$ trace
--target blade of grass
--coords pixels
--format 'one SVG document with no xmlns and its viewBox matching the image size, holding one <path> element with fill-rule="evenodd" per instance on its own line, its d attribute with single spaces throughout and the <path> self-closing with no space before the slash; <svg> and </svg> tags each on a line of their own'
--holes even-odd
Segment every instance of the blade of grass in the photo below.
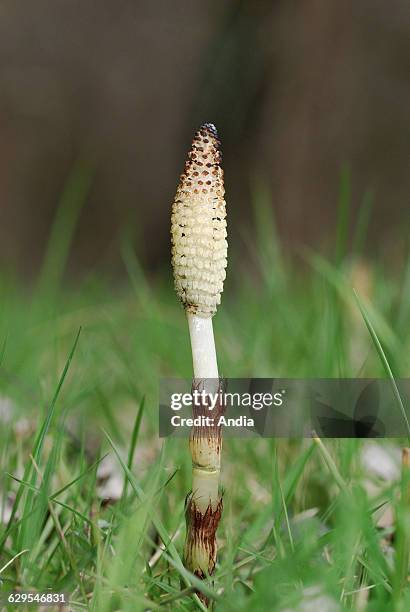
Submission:
<svg viewBox="0 0 410 612">
<path fill-rule="evenodd" d="M 134 476 L 122 458 L 109 434 L 104 429 L 103 432 L 107 439 L 115 454 L 131 485 L 140 501 L 145 501 L 146 497 L 144 492 L 137 482 Z M 181 569 L 183 566 L 181 559 L 161 520 L 153 513 L 152 520 L 165 547 L 169 549 L 172 556 L 177 563 L 180 563 Z"/>
<path fill-rule="evenodd" d="M 130 446 L 127 461 L 127 466 L 130 471 L 132 468 L 133 461 L 137 442 L 140 428 L 145 405 L 145 396 L 143 396 L 135 419 L 133 428 L 132 432 Z M 128 479 L 126 474 L 124 474 L 124 481 L 123 490 L 121 498 L 121 503 L 123 504 L 127 494 Z"/>
<path fill-rule="evenodd" d="M 40 295 L 49 294 L 54 295 L 60 284 L 68 256 L 72 240 L 79 216 L 90 189 L 92 180 L 92 170 L 82 161 L 77 161 L 69 176 L 59 204 L 51 232 L 39 280 L 39 291 Z"/>
<path fill-rule="evenodd" d="M 393 391 L 395 397 L 404 421 L 408 434 L 408 441 L 410 446 L 410 424 L 408 420 L 405 408 L 392 371 L 380 341 L 367 313 L 356 291 L 354 289 L 354 293 L 357 304 L 377 351 L 386 373 L 391 383 Z"/>
<path fill-rule="evenodd" d="M 78 332 L 62 373 L 46 417 L 39 431 L 33 447 L 32 456 L 36 464 L 41 454 L 45 438 L 49 430 L 55 411 L 57 400 L 67 374 L 75 352 L 81 332 L 81 327 Z M 24 490 L 22 484 L 18 490 L 16 496 L 7 526 L 0 542 L 0 550 L 7 538 L 17 512 Z M 32 468 L 31 462 L 27 462 L 22 480 L 34 484 L 36 480 L 36 476 L 35 472 Z M 22 516 L 29 514 L 32 510 L 31 505 L 31 500 L 26 501 Z"/>
<path fill-rule="evenodd" d="M 332 457 L 320 438 L 315 434 L 313 436 L 313 440 L 318 447 L 324 461 L 340 490 L 344 491 L 348 493 L 350 489 L 340 473 Z"/>
<path fill-rule="evenodd" d="M 42 450 L 45 438 L 49 430 L 55 411 L 58 398 L 69 369 L 77 346 L 81 331 L 81 327 L 78 332 L 62 373 L 49 409 L 48 413 L 37 438 L 32 455 L 34 465 L 39 465 Z M 23 480 L 27 481 L 34 485 L 37 479 L 37 475 L 36 470 L 32 468 L 31 463 L 28 463 L 24 475 Z M 20 531 L 18 539 L 18 544 L 19 548 L 24 548 L 23 544 L 29 536 L 31 530 L 31 535 L 33 533 L 26 522 Z M 23 509 L 23 514 L 25 514 L 33 508 L 33 492 L 28 490 Z M 12 509 L 17 509 L 17 501 L 19 496 L 17 493 L 16 502 Z M 52 472 L 52 468 L 46 469 L 50 478 Z M 52 452 L 51 456 L 55 458 Z"/>
<path fill-rule="evenodd" d="M 354 304 L 354 290 L 349 284 L 344 274 L 332 266 L 330 263 L 320 256 L 311 252 L 306 252 L 306 258 L 310 265 L 331 284 L 338 290 L 339 294 L 347 304 Z M 367 310 L 371 315 L 382 335 L 384 341 L 390 352 L 394 354 L 399 352 L 399 345 L 391 326 L 382 314 L 372 307 L 371 304 L 363 300 Z"/>
</svg>

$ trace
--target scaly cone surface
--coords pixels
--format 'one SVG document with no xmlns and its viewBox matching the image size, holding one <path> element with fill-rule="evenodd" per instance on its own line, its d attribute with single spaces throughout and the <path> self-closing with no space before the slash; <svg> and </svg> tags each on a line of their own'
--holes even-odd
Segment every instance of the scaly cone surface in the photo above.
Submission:
<svg viewBox="0 0 410 612">
<path fill-rule="evenodd" d="M 173 205 L 171 221 L 172 249 L 172 261 L 176 291 L 187 312 L 206 318 L 214 315 L 219 304 L 226 274 L 227 256 L 226 208 L 224 196 L 223 171 L 220 164 L 221 160 L 220 143 L 215 126 L 205 123 L 196 133 L 185 166 L 185 170 L 181 177 Z"/>
</svg>

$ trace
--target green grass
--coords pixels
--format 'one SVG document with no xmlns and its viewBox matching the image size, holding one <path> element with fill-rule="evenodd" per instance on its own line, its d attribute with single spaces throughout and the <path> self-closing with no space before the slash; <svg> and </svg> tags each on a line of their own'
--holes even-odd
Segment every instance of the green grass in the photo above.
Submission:
<svg viewBox="0 0 410 612">
<path fill-rule="evenodd" d="M 359 440 L 226 440 L 223 453 L 224 515 L 218 532 L 219 556 L 214 580 L 202 583 L 184 569 L 181 560 L 185 531 L 183 506 L 190 484 L 190 458 L 187 445 L 179 440 L 159 441 L 157 434 L 158 377 L 191 377 L 191 358 L 186 322 L 173 290 L 169 269 L 154 278 L 146 277 L 128 242 L 120 247 L 129 280 L 119 287 L 92 276 L 73 286 L 62 283 L 70 242 L 58 240 L 68 218 L 71 232 L 88 183 L 80 172 L 80 188 L 70 187 L 76 213 L 68 215 L 70 197 L 63 199 L 39 281 L 29 289 L 5 273 L 0 277 L 2 300 L 0 307 L 1 368 L 0 373 L 0 588 L 64 591 L 70 595 L 72 610 L 180 610 L 203 609 L 194 589 L 202 590 L 220 610 L 296 610 L 301 603 L 319 609 L 409 610 L 408 555 L 410 536 L 410 512 L 407 471 L 395 478 L 381 479 L 361 460 L 367 443 Z M 310 252 L 291 262 L 284 256 L 269 209 L 261 204 L 256 210 L 254 234 L 232 249 L 223 302 L 214 322 L 221 373 L 226 376 L 321 377 L 355 376 L 388 377 L 409 376 L 410 321 L 409 262 L 388 275 L 377 261 L 369 262 L 360 257 L 370 202 L 367 196 L 350 253 L 348 245 L 349 191 L 347 173 L 343 179 L 336 247 L 328 259 Z M 99 467 L 109 460 L 110 479 L 117 484 L 116 501 L 106 502 Z M 380 453 L 398 453 L 407 440 L 377 442 Z M 389 506 L 394 519 L 379 527 L 380 515 Z M 397 410 L 404 409 L 398 395 Z"/>
</svg>

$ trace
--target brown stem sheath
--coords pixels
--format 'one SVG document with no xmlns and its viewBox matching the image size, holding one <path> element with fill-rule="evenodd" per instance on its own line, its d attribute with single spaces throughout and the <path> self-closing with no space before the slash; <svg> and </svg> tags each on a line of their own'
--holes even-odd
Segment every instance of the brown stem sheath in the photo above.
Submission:
<svg viewBox="0 0 410 612">
<path fill-rule="evenodd" d="M 193 406 L 193 417 L 209 417 L 213 420 L 210 425 L 192 427 L 190 438 L 190 448 L 194 473 L 193 483 L 197 482 L 198 486 L 188 494 L 185 504 L 185 513 L 187 530 L 184 554 L 184 564 L 192 573 L 202 579 L 213 574 L 216 562 L 217 550 L 216 532 L 221 518 L 223 506 L 222 496 L 219 491 L 220 464 L 222 445 L 222 427 L 218 422 L 224 411 L 223 403 L 219 400 L 211 412 L 209 409 L 209 402 L 205 401 Z M 206 381 L 194 381 L 193 390 L 206 387 Z M 218 389 L 218 393 L 223 392 L 224 385 L 220 380 Z M 202 601 L 207 604 L 207 598 L 198 593 Z"/>
</svg>

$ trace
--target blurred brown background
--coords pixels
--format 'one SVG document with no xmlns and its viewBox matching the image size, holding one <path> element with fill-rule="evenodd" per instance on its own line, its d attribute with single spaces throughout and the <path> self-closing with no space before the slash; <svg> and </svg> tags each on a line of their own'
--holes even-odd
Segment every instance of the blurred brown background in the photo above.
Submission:
<svg viewBox="0 0 410 612">
<path fill-rule="evenodd" d="M 374 211 L 368 248 L 390 248 L 406 238 L 409 229 L 408 196 L 410 190 L 409 155 L 410 129 L 409 42 L 410 12 L 407 0 L 280 1 L 202 1 L 102 0 L 88 3 L 83 0 L 3 0 L 0 4 L 0 260 L 28 275 L 38 269 L 44 253 L 50 228 L 62 191 L 77 159 L 84 160 L 95 168 L 92 187 L 80 215 L 70 259 L 71 270 L 79 272 L 101 266 L 120 270 L 118 241 L 125 226 L 145 264 L 154 269 L 167 260 L 169 249 L 169 207 L 193 132 L 203 121 L 217 124 L 223 144 L 231 230 L 234 234 L 250 220 L 253 185 L 261 181 L 269 188 L 281 235 L 291 247 L 326 242 L 335 222 L 341 170 L 345 163 L 350 167 L 353 210 L 357 210 L 367 189 L 374 193 Z"/>
</svg>

